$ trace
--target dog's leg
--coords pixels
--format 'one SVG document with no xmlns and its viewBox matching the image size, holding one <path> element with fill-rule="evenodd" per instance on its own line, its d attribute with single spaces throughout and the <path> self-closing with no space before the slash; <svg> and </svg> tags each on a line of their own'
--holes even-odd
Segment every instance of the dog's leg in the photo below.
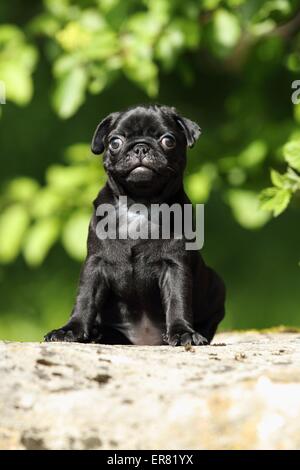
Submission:
<svg viewBox="0 0 300 470">
<path fill-rule="evenodd" d="M 61 328 L 50 332 L 45 337 L 45 341 L 61 341 L 90 342 L 93 325 L 98 311 L 101 310 L 107 291 L 107 285 L 101 269 L 101 261 L 98 256 L 90 256 L 86 261 L 81 272 L 78 292 L 75 305 L 72 312 L 71 317 L 67 324 Z"/>
<path fill-rule="evenodd" d="M 203 345 L 208 344 L 207 339 L 199 333 L 194 330 L 192 326 L 193 317 L 192 310 L 192 277 L 188 269 L 183 266 L 173 264 L 168 266 L 162 276 L 160 284 L 162 301 L 165 309 L 167 333 L 167 340 L 169 344 L 173 346 L 190 344 L 199 345 Z"/>
<path fill-rule="evenodd" d="M 195 311 L 194 316 L 194 326 L 196 330 L 201 332 L 206 337 L 210 343 L 214 336 L 218 326 L 224 317 L 225 313 L 225 299 L 226 295 L 225 286 L 219 275 L 210 267 L 206 267 L 206 272 L 208 277 L 209 283 L 205 297 L 204 302 L 198 297 L 197 299 L 197 285 L 201 287 L 201 276 L 194 277 Z"/>
</svg>

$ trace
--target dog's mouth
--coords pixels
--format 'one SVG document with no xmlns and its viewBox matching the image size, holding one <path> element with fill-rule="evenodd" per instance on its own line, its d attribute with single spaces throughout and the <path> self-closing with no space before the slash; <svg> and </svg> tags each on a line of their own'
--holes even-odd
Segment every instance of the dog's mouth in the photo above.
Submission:
<svg viewBox="0 0 300 470">
<path fill-rule="evenodd" d="M 151 168 L 146 167 L 148 166 L 141 165 L 139 166 L 138 166 L 132 170 L 131 170 L 129 174 L 132 175 L 150 175 L 154 173 L 156 173 L 156 171 Z"/>
<path fill-rule="evenodd" d="M 126 179 L 129 183 L 130 182 L 137 184 L 142 183 L 140 184 L 150 183 L 152 182 L 154 178 L 158 175 L 157 171 L 150 167 L 142 164 L 138 165 L 137 165 L 128 172 Z"/>
<path fill-rule="evenodd" d="M 156 161 L 148 161 L 146 158 L 141 161 L 130 162 L 130 166 L 120 165 L 119 168 L 115 167 L 115 176 L 128 193 L 135 196 L 149 197 L 160 193 L 169 180 L 174 178 L 177 173 L 176 169 L 167 164 Z"/>
<path fill-rule="evenodd" d="M 155 173 L 157 173 L 155 169 L 149 166 L 141 164 L 136 166 L 132 169 L 130 170 L 128 174 L 131 175 L 152 175 Z"/>
</svg>

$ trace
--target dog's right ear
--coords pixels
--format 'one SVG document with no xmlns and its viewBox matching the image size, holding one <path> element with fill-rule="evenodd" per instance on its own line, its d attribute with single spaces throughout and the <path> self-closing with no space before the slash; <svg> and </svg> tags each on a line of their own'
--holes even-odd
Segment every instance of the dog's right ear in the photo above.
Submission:
<svg viewBox="0 0 300 470">
<path fill-rule="evenodd" d="M 120 113 L 116 112 L 112 113 L 102 120 L 98 125 L 95 132 L 92 140 L 91 149 L 94 154 L 98 155 L 102 153 L 103 153 L 105 147 L 104 142 L 104 140 L 106 136 L 109 132 L 109 130 L 112 125 L 116 120 L 116 119 Z"/>
<path fill-rule="evenodd" d="M 201 130 L 198 124 L 185 117 L 177 116 L 176 119 L 177 124 L 179 125 L 185 135 L 188 147 L 192 148 L 200 136 L 201 134 Z"/>
</svg>

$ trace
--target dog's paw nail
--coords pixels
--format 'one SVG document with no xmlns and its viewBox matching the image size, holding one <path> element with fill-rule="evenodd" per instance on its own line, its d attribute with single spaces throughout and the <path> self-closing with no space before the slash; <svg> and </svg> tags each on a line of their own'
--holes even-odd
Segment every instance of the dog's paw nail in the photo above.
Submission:
<svg viewBox="0 0 300 470">
<path fill-rule="evenodd" d="M 76 341 L 74 334 L 72 330 L 70 330 L 66 332 L 64 336 L 64 341 L 68 342 L 72 342 Z"/>
<path fill-rule="evenodd" d="M 208 340 L 203 336 L 199 333 L 195 332 L 185 332 L 181 333 L 177 333 L 177 334 L 170 337 L 169 341 L 169 345 L 174 346 L 186 346 L 190 345 L 201 346 L 206 345 L 208 344 Z"/>
<path fill-rule="evenodd" d="M 187 332 L 183 333 L 178 333 L 170 337 L 169 341 L 169 345 L 174 346 L 184 346 L 189 344 L 193 344 L 193 340 L 191 334 Z"/>
<path fill-rule="evenodd" d="M 89 334 L 85 331 L 81 328 L 83 327 L 75 325 L 77 326 L 66 328 L 62 328 L 57 330 L 53 330 L 44 337 L 45 342 L 88 342 L 90 338 Z"/>
<path fill-rule="evenodd" d="M 50 342 L 55 341 L 56 331 L 57 330 L 54 330 L 50 332 L 44 336 L 44 341 L 46 342 Z"/>
<path fill-rule="evenodd" d="M 54 330 L 50 332 L 44 337 L 46 343 L 47 342 L 58 342 L 69 341 L 68 337 L 68 333 L 70 333 L 62 329 L 57 329 L 59 330 Z"/>
<path fill-rule="evenodd" d="M 208 345 L 208 341 L 205 337 L 200 334 L 195 332 L 192 336 L 193 342 L 193 344 L 197 346 L 201 346 Z"/>
<path fill-rule="evenodd" d="M 192 345 L 193 343 L 193 338 L 190 333 L 185 333 L 181 336 L 180 340 L 180 344 L 183 346 L 185 346 L 189 344 Z"/>
<path fill-rule="evenodd" d="M 176 334 L 178 335 L 174 335 L 170 337 L 168 341 L 169 345 L 174 347 L 180 345 L 180 335 Z"/>
</svg>

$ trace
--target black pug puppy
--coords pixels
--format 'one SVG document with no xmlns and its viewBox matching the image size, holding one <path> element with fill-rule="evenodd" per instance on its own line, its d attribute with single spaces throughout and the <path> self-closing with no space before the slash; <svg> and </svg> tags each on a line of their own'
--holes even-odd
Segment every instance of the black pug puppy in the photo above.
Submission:
<svg viewBox="0 0 300 470">
<path fill-rule="evenodd" d="M 112 113 L 97 126 L 92 143 L 92 151 L 96 154 L 104 153 L 104 166 L 109 180 L 93 202 L 95 208 L 89 227 L 87 257 L 81 272 L 78 295 L 70 320 L 62 328 L 52 331 L 45 336 L 45 341 L 99 342 L 109 344 L 155 345 L 168 344 L 173 346 L 190 344 L 205 345 L 211 341 L 219 323 L 224 318 L 225 287 L 219 276 L 210 268 L 206 266 L 198 250 L 186 250 L 185 239 L 172 236 L 168 239 L 124 239 L 118 235 L 115 239 L 103 239 L 97 231 L 97 225 L 103 218 L 96 213 L 99 206 L 109 204 L 117 209 L 119 196 L 127 196 L 129 209 L 131 203 L 142 203 L 149 207 L 154 203 L 178 204 L 182 207 L 190 202 L 183 189 L 183 174 L 186 164 L 186 149 L 194 144 L 200 134 L 199 125 L 179 115 L 175 109 L 165 106 L 151 105 L 134 107 L 123 112 Z"/>
</svg>

